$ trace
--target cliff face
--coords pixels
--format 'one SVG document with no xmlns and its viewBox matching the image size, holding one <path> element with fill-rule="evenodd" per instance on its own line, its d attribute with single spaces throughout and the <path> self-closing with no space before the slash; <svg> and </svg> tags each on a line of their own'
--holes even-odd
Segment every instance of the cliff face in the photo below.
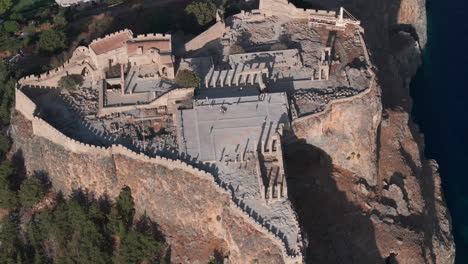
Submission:
<svg viewBox="0 0 468 264">
<path fill-rule="evenodd" d="M 351 171 L 358 175 L 367 182 L 372 185 L 376 185 L 375 176 L 377 172 L 377 146 L 376 142 L 381 116 L 382 107 L 381 103 L 380 92 L 377 87 L 373 86 L 366 94 L 359 95 L 341 102 L 334 102 L 330 105 L 329 110 L 319 114 L 294 120 L 292 125 L 296 138 L 305 140 L 305 142 L 323 150 L 329 155 L 335 165 Z"/>
<path fill-rule="evenodd" d="M 340 263 L 348 259 L 353 263 L 440 263 L 453 263 L 455 251 L 448 210 L 444 201 L 436 162 L 424 158 L 424 139 L 411 119 L 410 114 L 412 105 L 409 93 L 410 83 L 421 63 L 421 50 L 427 42 L 425 0 L 374 1 L 370 0 L 352 0 L 334 1 L 308 0 L 313 4 L 328 8 L 343 6 L 361 20 L 366 32 L 365 36 L 376 70 L 377 78 L 382 94 L 382 121 L 374 131 L 370 117 L 378 114 L 377 93 L 362 99 L 334 106 L 328 116 L 313 118 L 295 125 L 298 137 L 304 139 L 308 144 L 293 144 L 286 147 L 287 161 L 293 189 L 296 206 L 309 237 L 309 260 L 321 263 Z M 361 159 L 342 159 L 348 156 L 350 151 L 360 152 Z M 312 209 L 322 217 L 315 217 L 307 211 Z M 327 225 L 326 233 L 315 226 Z M 349 241 L 346 246 L 335 241 Z"/>
<path fill-rule="evenodd" d="M 283 263 L 281 250 L 269 238 L 246 221 L 244 217 L 230 207 L 230 196 L 216 189 L 213 182 L 177 169 L 171 171 L 164 167 L 118 155 L 109 156 L 74 153 L 41 137 L 33 135 L 31 123 L 20 114 L 15 114 L 10 131 L 14 141 L 14 150 L 23 155 L 27 172 L 46 172 L 55 188 L 67 194 L 79 189 L 92 193 L 97 197 L 105 195 L 111 198 L 116 197 L 123 186 L 130 186 L 138 215 L 145 214 L 158 224 L 160 229 L 171 246 L 171 260 L 176 263 L 207 263 L 216 251 L 229 256 L 231 263 L 249 263 L 256 260 L 260 263 Z"/>
</svg>

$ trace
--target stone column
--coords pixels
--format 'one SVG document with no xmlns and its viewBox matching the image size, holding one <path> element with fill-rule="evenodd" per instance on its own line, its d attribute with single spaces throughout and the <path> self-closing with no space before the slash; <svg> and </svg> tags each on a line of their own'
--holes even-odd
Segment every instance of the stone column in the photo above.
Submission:
<svg viewBox="0 0 468 264">
<path fill-rule="evenodd" d="M 281 200 L 282 196 L 281 198 L 281 189 L 279 184 L 276 184 L 275 187 L 277 196 L 277 200 Z"/>
<path fill-rule="evenodd" d="M 125 84 L 124 71 L 123 64 L 120 64 L 121 80 L 121 90 L 122 94 L 125 94 Z M 131 90 L 130 93 L 132 92 Z"/>
</svg>

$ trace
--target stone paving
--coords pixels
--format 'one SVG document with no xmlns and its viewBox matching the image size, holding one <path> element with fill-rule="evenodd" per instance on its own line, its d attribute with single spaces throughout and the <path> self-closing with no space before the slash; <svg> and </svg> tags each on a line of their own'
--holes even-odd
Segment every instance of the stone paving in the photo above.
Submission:
<svg viewBox="0 0 468 264">
<path fill-rule="evenodd" d="M 271 136 L 281 123 L 289 123 L 287 97 L 284 93 L 266 94 L 268 95 L 258 93 L 257 95 L 238 97 L 231 97 L 202 100 L 198 100 L 193 109 L 190 109 L 181 111 L 181 117 L 184 135 L 181 135 L 186 143 L 182 150 L 191 156 L 196 157 L 200 160 L 213 162 L 227 159 L 232 161 L 240 152 L 253 151 L 257 149 L 257 144 L 262 141 L 268 142 Z"/>
</svg>

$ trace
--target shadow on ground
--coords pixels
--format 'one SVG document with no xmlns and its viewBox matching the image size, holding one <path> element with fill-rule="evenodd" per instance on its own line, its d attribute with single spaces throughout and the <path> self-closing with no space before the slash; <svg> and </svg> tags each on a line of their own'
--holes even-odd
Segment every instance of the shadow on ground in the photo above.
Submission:
<svg viewBox="0 0 468 264">
<path fill-rule="evenodd" d="M 288 192 L 299 217 L 300 222 L 308 240 L 306 252 L 306 263 L 345 263 L 374 264 L 385 263 L 376 246 L 374 228 L 368 216 L 363 214 L 361 208 L 348 199 L 344 192 L 339 189 L 335 179 L 341 173 L 333 167 L 331 157 L 322 150 L 304 142 L 298 142 L 286 146 L 285 152 L 288 180 Z M 348 175 L 340 175 L 344 177 Z"/>
</svg>

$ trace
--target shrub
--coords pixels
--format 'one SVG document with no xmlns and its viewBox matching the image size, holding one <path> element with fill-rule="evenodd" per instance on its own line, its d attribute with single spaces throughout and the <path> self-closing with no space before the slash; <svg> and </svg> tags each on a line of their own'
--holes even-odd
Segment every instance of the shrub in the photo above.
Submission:
<svg viewBox="0 0 468 264">
<path fill-rule="evenodd" d="M 211 1 L 208 0 L 204 1 L 195 1 L 191 3 L 185 8 L 184 12 L 185 12 L 187 16 L 192 16 L 198 24 L 198 25 L 203 26 L 209 23 L 215 19 L 216 15 L 216 5 Z"/>
<path fill-rule="evenodd" d="M 1 135 L 0 136 L 0 153 L 3 154 L 8 152 L 11 146 L 11 141 L 8 137 Z"/>
<path fill-rule="evenodd" d="M 18 22 L 11 20 L 4 22 L 3 26 L 5 31 L 11 33 L 18 32 L 19 28 L 19 26 Z"/>
<path fill-rule="evenodd" d="M 232 45 L 230 48 L 230 54 L 238 54 L 245 53 L 245 51 L 243 47 L 239 45 Z"/>
<path fill-rule="evenodd" d="M 9 17 L 10 20 L 20 21 L 20 22 L 25 20 L 25 19 L 22 14 L 18 13 L 12 13 Z"/>
<path fill-rule="evenodd" d="M 0 0 L 0 14 L 2 14 L 9 10 L 13 3 L 12 4 L 12 0 Z"/>
<path fill-rule="evenodd" d="M 176 83 L 181 87 L 198 87 L 200 82 L 200 79 L 197 73 L 194 72 L 186 69 L 182 70 L 180 70 L 177 72 L 176 79 Z"/>
<path fill-rule="evenodd" d="M 80 75 L 76 74 L 71 74 L 73 75 L 62 76 L 58 82 L 58 86 L 63 89 L 70 91 L 76 90 L 77 87 L 83 84 L 83 77 Z"/>
</svg>

